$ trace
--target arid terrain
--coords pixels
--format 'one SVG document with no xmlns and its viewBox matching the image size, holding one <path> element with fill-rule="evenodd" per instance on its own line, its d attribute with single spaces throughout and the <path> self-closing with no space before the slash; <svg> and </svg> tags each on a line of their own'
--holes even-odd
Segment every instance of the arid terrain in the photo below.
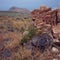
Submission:
<svg viewBox="0 0 60 60">
<path fill-rule="evenodd" d="M 60 60 L 60 8 L 54 9 L 49 8 L 44 6 L 42 6 L 38 9 L 36 9 L 30 12 L 28 10 L 28 12 L 24 10 L 23 10 L 24 12 L 21 17 L 20 13 L 19 15 L 18 13 L 22 12 L 19 10 L 20 9 L 15 7 L 10 9 L 9 11 L 4 11 L 4 12 L 2 11 L 3 14 L 2 15 L 2 17 L 0 12 L 0 60 Z M 23 14 L 26 14 L 26 16 L 24 15 L 23 17 Z M 17 9 L 17 13 L 16 11 Z M 7 13 L 7 14 L 5 13 L 8 12 Z M 11 15 L 10 13 L 11 11 Z M 4 13 L 5 14 L 6 14 L 5 16 Z"/>
</svg>

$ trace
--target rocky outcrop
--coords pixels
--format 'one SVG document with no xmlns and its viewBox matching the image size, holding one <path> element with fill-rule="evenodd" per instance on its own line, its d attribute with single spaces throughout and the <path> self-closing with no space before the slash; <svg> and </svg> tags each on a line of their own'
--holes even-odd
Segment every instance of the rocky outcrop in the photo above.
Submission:
<svg viewBox="0 0 60 60">
<path fill-rule="evenodd" d="M 43 6 L 41 6 L 40 9 L 36 9 L 31 12 L 32 20 L 36 20 L 34 21 L 40 20 L 37 22 L 41 21 L 47 23 L 45 24 L 50 24 L 52 26 L 56 26 L 60 21 L 60 9 L 54 9 L 54 10 L 50 8 Z M 37 23 L 36 21 L 35 23 Z"/>
<path fill-rule="evenodd" d="M 58 8 L 57 11 L 57 22 L 60 23 L 60 8 Z"/>
</svg>

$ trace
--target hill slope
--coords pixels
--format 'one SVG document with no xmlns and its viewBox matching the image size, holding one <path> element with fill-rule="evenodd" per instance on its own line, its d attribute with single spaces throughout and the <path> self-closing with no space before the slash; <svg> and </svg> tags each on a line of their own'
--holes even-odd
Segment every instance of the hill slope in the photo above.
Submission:
<svg viewBox="0 0 60 60">
<path fill-rule="evenodd" d="M 11 11 L 13 11 L 23 13 L 29 13 L 31 12 L 27 9 L 24 8 L 12 7 L 8 10 Z"/>
</svg>

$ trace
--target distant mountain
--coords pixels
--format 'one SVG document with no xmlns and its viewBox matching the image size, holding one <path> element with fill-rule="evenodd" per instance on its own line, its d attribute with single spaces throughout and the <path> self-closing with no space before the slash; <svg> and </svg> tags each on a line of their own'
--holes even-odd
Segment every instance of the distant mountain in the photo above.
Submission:
<svg viewBox="0 0 60 60">
<path fill-rule="evenodd" d="M 15 16 L 13 17 L 21 16 L 25 18 L 29 18 L 30 16 L 30 11 L 28 9 L 15 7 L 11 7 L 9 10 L 5 11 L 0 11 L 0 16 Z"/>
<path fill-rule="evenodd" d="M 14 12 L 16 12 L 20 15 L 24 17 L 30 17 L 30 11 L 28 9 L 24 8 L 12 7 L 7 11 Z"/>
<path fill-rule="evenodd" d="M 29 15 L 30 11 L 27 9 L 23 8 L 13 7 L 12 7 L 8 10 L 10 11 L 19 12 L 25 14 L 23 13 L 28 13 Z"/>
</svg>

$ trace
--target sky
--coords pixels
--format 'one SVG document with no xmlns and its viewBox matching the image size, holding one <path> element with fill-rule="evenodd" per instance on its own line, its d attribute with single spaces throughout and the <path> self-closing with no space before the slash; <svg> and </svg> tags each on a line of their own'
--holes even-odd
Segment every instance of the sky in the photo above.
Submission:
<svg viewBox="0 0 60 60">
<path fill-rule="evenodd" d="M 38 8 L 43 5 L 53 8 L 55 8 L 60 7 L 60 0 L 0 0 L 0 10 L 7 10 L 11 7 L 16 7 L 14 6 L 21 8 L 25 8 L 30 10 L 34 10 L 34 9 Z"/>
</svg>

